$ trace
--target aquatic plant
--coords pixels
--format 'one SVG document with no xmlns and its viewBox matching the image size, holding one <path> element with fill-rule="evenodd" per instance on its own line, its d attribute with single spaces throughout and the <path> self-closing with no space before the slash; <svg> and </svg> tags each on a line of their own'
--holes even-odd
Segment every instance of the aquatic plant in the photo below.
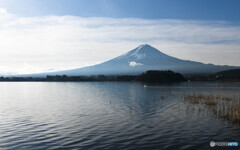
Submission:
<svg viewBox="0 0 240 150">
<path fill-rule="evenodd" d="M 193 94 L 189 95 L 184 95 L 183 98 L 184 102 L 186 102 L 193 105 L 196 105 L 202 108 L 209 110 L 218 117 L 225 119 L 235 124 L 236 124 L 240 125 L 240 98 L 235 96 L 225 96 L 215 95 L 215 96 L 211 94 L 212 95 L 196 94 Z"/>
</svg>

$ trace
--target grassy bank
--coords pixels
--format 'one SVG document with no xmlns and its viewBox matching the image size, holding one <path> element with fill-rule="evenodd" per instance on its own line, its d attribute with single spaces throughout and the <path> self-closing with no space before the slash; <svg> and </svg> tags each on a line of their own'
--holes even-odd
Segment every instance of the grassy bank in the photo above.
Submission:
<svg viewBox="0 0 240 150">
<path fill-rule="evenodd" d="M 184 102 L 186 102 L 193 105 L 198 106 L 205 109 L 209 110 L 218 117 L 225 119 L 235 124 L 240 125 L 240 97 L 232 96 L 217 96 L 211 95 L 197 94 L 194 94 L 190 95 L 184 95 L 183 98 Z"/>
</svg>

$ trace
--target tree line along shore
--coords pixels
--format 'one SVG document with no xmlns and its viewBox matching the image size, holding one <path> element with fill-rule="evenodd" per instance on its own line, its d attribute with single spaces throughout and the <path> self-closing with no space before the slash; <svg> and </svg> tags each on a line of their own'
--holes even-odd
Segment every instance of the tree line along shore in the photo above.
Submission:
<svg viewBox="0 0 240 150">
<path fill-rule="evenodd" d="M 56 75 L 48 75 L 45 77 L 0 77 L 0 81 L 6 81 L 4 82 L 10 81 L 14 82 L 35 81 L 41 81 L 52 82 L 50 81 L 59 82 L 65 82 L 70 81 L 74 82 L 87 81 L 136 81 L 140 82 L 159 83 L 179 82 L 190 81 L 223 81 L 240 82 L 240 69 L 235 69 L 237 70 L 229 70 L 216 73 L 212 74 L 191 74 L 183 75 L 169 70 L 165 71 L 157 70 L 150 70 L 143 73 L 139 75 L 105 75 L 83 76 L 78 76 Z"/>
</svg>

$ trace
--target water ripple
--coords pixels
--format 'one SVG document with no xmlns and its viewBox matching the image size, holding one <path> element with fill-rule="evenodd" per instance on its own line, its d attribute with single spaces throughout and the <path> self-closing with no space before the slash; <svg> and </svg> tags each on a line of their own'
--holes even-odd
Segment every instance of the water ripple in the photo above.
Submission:
<svg viewBox="0 0 240 150">
<path fill-rule="evenodd" d="M 190 86 L 189 83 L 169 86 L 153 86 L 149 85 L 144 88 L 142 84 L 136 83 L 95 82 L 73 83 L 23 83 L 4 83 L 0 84 L 0 91 L 5 92 L 0 95 L 0 149 L 87 149 L 95 150 L 100 149 L 159 149 L 163 150 L 172 149 L 209 149 L 209 141 L 215 140 L 220 141 L 233 140 L 237 141 L 240 134 L 240 129 L 217 118 L 210 114 L 194 112 L 182 103 L 181 97 L 184 93 L 191 92 L 210 92 L 223 93 L 227 91 L 228 94 L 238 95 L 240 89 L 240 85 L 223 84 L 216 86 L 216 84 L 204 83 L 199 84 L 193 83 Z M 12 88 L 17 92 L 12 95 Z"/>
</svg>

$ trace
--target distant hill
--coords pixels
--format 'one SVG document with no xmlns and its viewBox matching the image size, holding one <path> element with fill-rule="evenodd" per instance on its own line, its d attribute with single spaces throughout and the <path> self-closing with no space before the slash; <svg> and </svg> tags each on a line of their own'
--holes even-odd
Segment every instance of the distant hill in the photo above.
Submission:
<svg viewBox="0 0 240 150">
<path fill-rule="evenodd" d="M 163 83 L 178 82 L 182 82 L 187 80 L 179 73 L 177 73 L 170 71 L 160 71 L 150 70 L 145 73 L 141 74 L 142 75 L 137 76 L 135 80 L 137 81 L 153 83 Z"/>
<path fill-rule="evenodd" d="M 236 69 L 232 70 L 222 71 L 215 74 L 216 76 L 227 77 L 233 77 L 240 78 L 240 69 Z"/>
<path fill-rule="evenodd" d="M 234 81 L 239 82 L 240 80 L 240 69 L 232 69 L 234 70 L 230 70 L 222 71 L 208 75 L 204 74 L 206 75 L 201 74 L 195 75 L 185 76 L 185 78 L 191 81 Z"/>
<path fill-rule="evenodd" d="M 92 66 L 75 69 L 55 72 L 26 75 L 24 76 L 37 76 L 56 75 L 60 75 L 77 76 L 82 75 L 86 76 L 95 75 L 138 75 L 149 70 L 170 70 L 184 74 L 189 74 L 208 73 L 208 74 L 226 70 L 235 69 L 240 69 L 240 67 L 228 66 L 222 66 L 210 64 L 206 64 L 187 60 L 182 60 L 165 54 L 161 52 L 155 48 L 149 45 L 145 44 L 138 47 L 120 56 L 105 62 Z"/>
<path fill-rule="evenodd" d="M 234 81 L 240 81 L 240 69 L 236 69 L 232 70 L 222 71 L 212 75 L 211 77 L 213 77 L 217 80 Z"/>
</svg>

